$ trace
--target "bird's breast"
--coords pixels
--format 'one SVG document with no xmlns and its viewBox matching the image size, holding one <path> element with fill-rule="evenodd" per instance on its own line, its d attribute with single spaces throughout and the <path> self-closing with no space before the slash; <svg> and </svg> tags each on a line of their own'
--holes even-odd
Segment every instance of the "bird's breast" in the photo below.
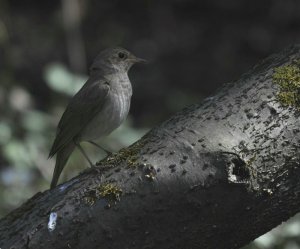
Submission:
<svg viewBox="0 0 300 249">
<path fill-rule="evenodd" d="M 121 89 L 123 90 L 113 91 L 111 92 L 110 101 L 111 104 L 107 105 L 107 112 L 110 113 L 110 122 L 114 127 L 116 126 L 118 127 L 121 123 L 127 117 L 129 110 L 130 106 L 130 102 L 132 93 L 131 94 L 131 89 Z"/>
<path fill-rule="evenodd" d="M 116 85 L 110 84 L 110 90 L 102 109 L 99 113 L 97 113 L 87 126 L 83 132 L 81 140 L 86 141 L 91 140 L 95 140 L 99 138 L 107 135 L 120 126 L 120 125 L 126 118 L 128 114 L 130 106 L 130 102 L 132 94 L 132 90 L 130 82 L 126 82 L 122 82 L 121 81 L 122 85 Z"/>
</svg>

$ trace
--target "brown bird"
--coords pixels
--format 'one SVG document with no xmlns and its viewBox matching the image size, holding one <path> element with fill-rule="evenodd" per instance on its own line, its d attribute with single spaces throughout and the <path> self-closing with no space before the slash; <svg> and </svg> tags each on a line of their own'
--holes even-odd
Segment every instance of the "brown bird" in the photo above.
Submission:
<svg viewBox="0 0 300 249">
<path fill-rule="evenodd" d="M 132 92 L 132 86 L 127 74 L 132 65 L 138 62 L 145 62 L 145 60 L 138 58 L 128 51 L 122 48 L 110 48 L 103 51 L 96 57 L 90 69 L 90 76 L 88 80 L 70 101 L 59 122 L 55 139 L 49 154 L 49 158 L 57 154 L 55 167 L 50 189 L 53 189 L 57 184 L 60 175 L 71 154 L 76 147 L 80 150 L 91 166 L 93 165 L 91 161 L 81 147 L 80 142 L 85 141 L 89 142 L 101 148 L 94 141 L 102 137 L 107 135 L 117 128 L 126 118 L 129 111 Z"/>
</svg>

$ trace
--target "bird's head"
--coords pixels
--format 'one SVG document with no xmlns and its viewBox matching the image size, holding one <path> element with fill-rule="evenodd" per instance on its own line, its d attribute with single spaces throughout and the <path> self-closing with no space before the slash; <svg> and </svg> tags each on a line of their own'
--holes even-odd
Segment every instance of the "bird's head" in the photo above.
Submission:
<svg viewBox="0 0 300 249">
<path fill-rule="evenodd" d="M 147 61 L 145 60 L 137 57 L 125 49 L 120 47 L 117 47 L 113 48 L 109 48 L 102 51 L 95 59 L 90 69 L 92 73 L 94 71 L 101 70 L 110 69 L 123 72 L 128 72 L 132 65 L 136 63 L 143 63 Z"/>
</svg>

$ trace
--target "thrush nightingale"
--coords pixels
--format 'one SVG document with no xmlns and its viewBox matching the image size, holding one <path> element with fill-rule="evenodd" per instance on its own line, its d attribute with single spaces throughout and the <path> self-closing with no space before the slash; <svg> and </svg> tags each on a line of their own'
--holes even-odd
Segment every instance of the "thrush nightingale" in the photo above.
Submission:
<svg viewBox="0 0 300 249">
<path fill-rule="evenodd" d="M 100 53 L 95 59 L 90 69 L 90 77 L 83 86 L 70 101 L 58 124 L 57 133 L 49 155 L 51 157 L 57 154 L 55 167 L 51 184 L 51 189 L 56 186 L 60 175 L 70 155 L 76 147 L 79 149 L 91 165 L 93 165 L 82 148 L 79 142 L 86 141 L 96 145 L 94 141 L 109 134 L 121 124 L 128 115 L 132 93 L 132 86 L 127 74 L 132 65 L 139 62 L 145 62 L 145 60 L 138 58 L 128 51 L 122 48 L 108 48 Z"/>
</svg>

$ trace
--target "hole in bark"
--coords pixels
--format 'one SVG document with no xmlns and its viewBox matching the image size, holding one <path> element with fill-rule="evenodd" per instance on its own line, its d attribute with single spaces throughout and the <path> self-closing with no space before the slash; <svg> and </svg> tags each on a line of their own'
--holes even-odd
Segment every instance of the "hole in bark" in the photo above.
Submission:
<svg viewBox="0 0 300 249">
<path fill-rule="evenodd" d="M 245 161 L 241 159 L 241 158 L 238 154 L 230 152 L 223 152 L 221 153 L 230 155 L 230 157 L 228 161 L 227 171 L 228 177 L 228 181 L 234 183 L 246 183 L 250 181 L 250 172 L 248 168 L 248 166 Z"/>
<path fill-rule="evenodd" d="M 232 174 L 236 176 L 237 177 L 237 181 L 244 181 L 249 179 L 250 178 L 250 174 L 246 164 L 242 159 L 238 158 L 233 158 L 232 161 L 233 166 L 232 169 Z"/>
</svg>

